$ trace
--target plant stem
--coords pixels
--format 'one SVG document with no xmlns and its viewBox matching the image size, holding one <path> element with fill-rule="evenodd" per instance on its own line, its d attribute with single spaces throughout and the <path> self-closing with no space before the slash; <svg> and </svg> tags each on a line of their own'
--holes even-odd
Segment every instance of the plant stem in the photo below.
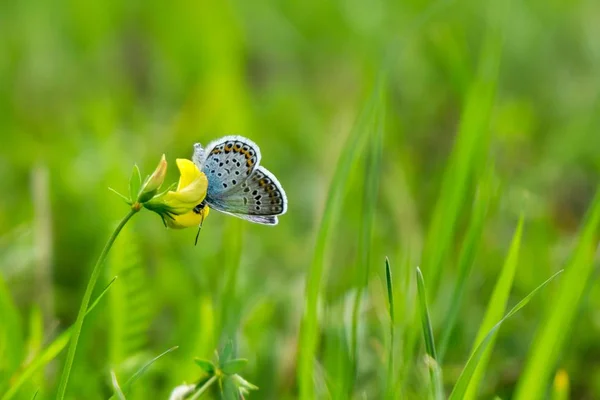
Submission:
<svg viewBox="0 0 600 400">
<path fill-rule="evenodd" d="M 107 255 L 116 239 L 122 229 L 133 215 L 137 213 L 141 208 L 139 204 L 135 203 L 127 215 L 122 220 L 117 227 L 108 240 L 97 261 L 94 267 L 83 297 L 75 324 L 65 363 L 61 377 L 57 395 L 57 399 L 64 399 L 65 394 L 76 351 L 79 338 L 82 328 L 85 315 L 87 311 L 93 290 L 100 275 L 101 267 L 105 260 Z"/>
<path fill-rule="evenodd" d="M 217 375 L 213 375 L 194 395 L 194 396 L 189 399 L 191 400 L 195 400 L 199 398 L 216 380 L 217 379 Z"/>
</svg>

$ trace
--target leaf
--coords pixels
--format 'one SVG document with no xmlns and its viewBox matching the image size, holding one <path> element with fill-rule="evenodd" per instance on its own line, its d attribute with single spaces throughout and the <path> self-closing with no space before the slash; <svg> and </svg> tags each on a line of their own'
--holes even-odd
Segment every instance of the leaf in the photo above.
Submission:
<svg viewBox="0 0 600 400">
<path fill-rule="evenodd" d="M 298 345 L 299 358 L 298 362 L 297 375 L 299 382 L 299 399 L 310 399 L 314 398 L 313 376 L 314 362 L 318 341 L 319 323 L 317 310 L 325 266 L 326 252 L 330 234 L 340 214 L 343 200 L 351 175 L 352 170 L 363 146 L 370 137 L 374 130 L 371 125 L 373 112 L 382 107 L 384 79 L 380 79 L 375 85 L 369 97 L 362 106 L 362 110 L 347 139 L 337 162 L 335 171 L 328 192 L 327 198 L 318 231 L 311 265 L 309 269 L 307 278 L 304 310 L 300 328 L 300 339 Z"/>
<path fill-rule="evenodd" d="M 230 360 L 233 355 L 234 351 L 234 345 L 233 340 L 229 339 L 228 339 L 225 344 L 223 349 L 219 356 L 219 361 L 221 365 L 226 362 Z"/>
<path fill-rule="evenodd" d="M 134 164 L 131 175 L 129 181 L 129 192 L 130 198 L 132 202 L 137 199 L 140 189 L 142 181 L 141 180 L 141 176 L 139 168 L 136 163 Z"/>
<path fill-rule="evenodd" d="M 432 326 L 431 324 L 426 297 L 427 296 L 423 276 L 419 267 L 416 268 L 417 279 L 417 287 L 419 303 L 419 308 L 422 324 L 423 333 L 425 342 L 426 352 L 429 357 L 428 360 L 428 368 L 429 366 L 434 399 L 441 399 L 444 397 L 443 392 L 443 387 L 441 379 L 441 372 L 437 360 Z"/>
<path fill-rule="evenodd" d="M 578 244 L 570 261 L 565 269 L 565 276 L 557 292 L 548 303 L 548 312 L 532 343 L 525 369 L 518 383 L 514 399 L 519 400 L 533 400 L 545 397 L 546 391 L 556 367 L 558 359 L 567 343 L 568 335 L 572 326 L 584 297 L 584 293 L 594 273 L 594 260 L 598 247 L 598 234 L 600 226 L 600 187 L 589 209 L 585 224 L 581 231 Z"/>
<path fill-rule="evenodd" d="M 108 189 L 117 195 L 126 202 L 126 203 L 130 205 L 132 204 L 132 200 L 127 197 L 116 190 L 110 187 L 108 187 Z"/>
<path fill-rule="evenodd" d="M 73 331 L 73 325 L 56 338 L 47 346 L 17 375 L 12 377 L 9 381 L 13 382 L 8 391 L 3 395 L 2 400 L 6 400 L 10 399 L 16 395 L 23 384 L 28 381 L 35 372 L 46 365 L 56 357 L 68 344 Z M 100 301 L 118 277 L 114 277 L 90 306 L 87 311 L 86 316 L 98 305 Z"/>
<path fill-rule="evenodd" d="M 458 217 L 464 208 L 469 190 L 468 184 L 470 179 L 482 169 L 486 162 L 490 132 L 489 125 L 494 104 L 503 45 L 503 28 L 493 20 L 504 16 L 505 2 L 490 2 L 488 28 L 479 56 L 477 71 L 472 84 L 467 93 L 454 146 L 444 176 L 427 234 L 423 255 L 423 270 L 428 274 L 430 295 L 435 297 L 442 274 L 442 265 L 448 254 L 456 233 Z"/>
<path fill-rule="evenodd" d="M 490 204 L 495 192 L 495 186 L 492 178 L 488 172 L 482 178 L 478 186 L 478 192 L 475 199 L 468 228 L 460 252 L 458 260 L 458 276 L 449 303 L 443 325 L 443 332 L 442 337 L 438 346 L 438 358 L 442 363 L 452 335 L 454 330 L 468 281 L 472 268 L 477 250 L 480 242 L 487 217 L 490 208 Z"/>
<path fill-rule="evenodd" d="M 517 266 L 523 226 L 523 217 L 521 216 L 514 234 L 511 245 L 503 266 L 502 270 L 489 301 L 487 309 L 475 340 L 473 348 L 476 348 L 483 339 L 488 331 L 492 328 L 495 322 L 502 318 L 506 310 L 506 305 L 508 300 Z M 490 356 L 494 346 L 495 339 L 495 335 L 493 335 L 470 381 L 468 389 L 463 399 L 472 399 L 477 398 L 478 387 L 483 377 Z"/>
<path fill-rule="evenodd" d="M 196 358 L 194 361 L 199 367 L 207 373 L 211 375 L 215 373 L 216 369 L 216 368 L 213 363 L 207 360 Z"/>
<path fill-rule="evenodd" d="M 239 372 L 247 365 L 248 361 L 247 359 L 234 359 L 224 363 L 221 367 L 221 369 L 226 375 L 230 375 L 235 374 Z"/>
<path fill-rule="evenodd" d="M 469 358 L 448 400 L 456 400 L 463 399 L 468 387 L 470 381 L 483 355 L 495 334 L 495 333 L 506 320 L 512 316 L 527 304 L 535 294 L 564 271 L 560 270 L 545 281 L 531 292 L 505 315 L 488 333 Z"/>
<path fill-rule="evenodd" d="M 393 380 L 394 370 L 394 339 L 395 335 L 394 331 L 395 327 L 394 318 L 394 307 L 393 288 L 391 268 L 388 257 L 386 257 L 385 262 L 386 284 L 387 288 L 389 316 L 390 318 L 390 329 L 389 348 L 387 349 L 388 355 L 388 370 L 386 387 L 387 393 L 386 398 L 394 398 L 394 384 Z"/>
<path fill-rule="evenodd" d="M 126 398 L 123 392 L 120 387 L 115 373 L 114 370 L 111 370 L 111 380 L 112 384 L 115 394 L 119 399 L 120 400 L 126 400 Z"/>
<path fill-rule="evenodd" d="M 174 346 L 165 351 L 152 359 L 145 364 L 129 378 L 125 384 L 125 393 L 129 393 L 133 384 L 140 378 L 151 365 L 159 359 L 171 352 L 179 348 L 179 346 Z"/>
</svg>

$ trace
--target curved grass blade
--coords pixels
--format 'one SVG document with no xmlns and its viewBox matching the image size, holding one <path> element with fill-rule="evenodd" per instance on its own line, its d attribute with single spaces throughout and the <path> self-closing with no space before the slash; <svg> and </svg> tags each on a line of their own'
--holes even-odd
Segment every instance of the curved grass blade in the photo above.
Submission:
<svg viewBox="0 0 600 400">
<path fill-rule="evenodd" d="M 46 365 L 56 357 L 68 344 L 73 331 L 73 325 L 61 334 L 29 363 L 21 373 L 11 379 L 13 383 L 8 391 L 3 395 L 2 400 L 7 400 L 13 398 L 24 383 L 28 381 L 35 372 Z M 114 277 L 98 296 L 88 309 L 86 316 L 98 305 L 100 301 L 108 291 L 111 286 L 118 277 Z"/>
<path fill-rule="evenodd" d="M 395 397 L 394 392 L 394 385 L 393 381 L 394 369 L 394 354 L 395 326 L 394 309 L 393 286 L 391 269 L 388 257 L 386 257 L 385 260 L 386 285 L 387 289 L 388 303 L 390 323 L 388 358 L 388 370 L 387 379 L 386 398 L 390 399 Z"/>
<path fill-rule="evenodd" d="M 174 346 L 165 351 L 152 359 L 145 364 L 129 378 L 126 382 L 124 386 L 124 393 L 129 393 L 131 387 L 151 365 L 159 359 L 171 352 L 179 348 L 179 346 Z"/>
<path fill-rule="evenodd" d="M 531 292 L 505 315 L 496 325 L 494 325 L 469 358 L 461 374 L 450 395 L 449 400 L 456 400 L 463 399 L 465 395 L 472 377 L 480 361 L 496 332 L 505 321 L 512 316 L 527 304 L 535 294 L 564 271 L 560 270 L 545 281 Z"/>
<path fill-rule="evenodd" d="M 358 253 L 359 264 L 356 270 L 356 281 L 357 288 L 352 311 L 351 342 L 352 369 L 351 382 L 355 380 L 358 363 L 358 334 L 359 314 L 361 302 L 365 288 L 367 287 L 370 273 L 370 253 L 372 237 L 373 225 L 378 196 L 382 153 L 384 130 L 385 106 L 385 100 L 383 104 L 374 111 L 373 120 L 372 122 L 376 133 L 368 149 L 366 159 L 366 167 L 364 177 L 364 184 L 362 212 L 363 216 L 360 223 L 360 234 Z"/>
<path fill-rule="evenodd" d="M 433 332 L 428 309 L 426 295 L 427 297 L 423 276 L 419 266 L 416 270 L 417 278 L 417 287 L 419 302 L 419 307 L 426 350 L 428 357 L 428 369 L 429 367 L 434 400 L 435 399 L 444 399 L 443 388 L 441 377 L 441 371 L 437 361 Z"/>
<path fill-rule="evenodd" d="M 476 337 L 473 348 L 476 348 L 484 338 L 486 334 L 493 326 L 495 321 L 501 319 L 506 310 L 506 306 L 512 286 L 515 273 L 518 261 L 523 225 L 523 217 L 521 216 L 514 234 L 510 248 L 500 275 L 488 304 L 486 312 Z M 487 349 L 484 351 L 471 379 L 466 393 L 463 399 L 473 399 L 477 398 L 478 389 L 488 363 L 492 351 L 494 346 L 496 335 L 494 334 L 490 339 Z"/>
<path fill-rule="evenodd" d="M 451 336 L 455 327 L 462 301 L 478 247 L 481 240 L 483 230 L 494 192 L 494 187 L 488 174 L 486 175 L 479 184 L 478 190 L 466 235 L 458 259 L 458 274 L 457 278 L 443 325 L 444 329 L 438 348 L 438 357 L 441 363 L 443 360 L 449 344 Z"/>
<path fill-rule="evenodd" d="M 114 370 L 111 370 L 111 380 L 114 391 L 119 400 L 126 400 L 126 398 L 123 392 L 120 387 L 115 373 Z"/>
<path fill-rule="evenodd" d="M 545 321 L 535 337 L 524 372 L 520 379 L 514 398 L 518 400 L 527 400 L 544 398 L 559 356 L 566 343 L 570 327 L 580 307 L 588 283 L 594 271 L 594 260 L 599 241 L 598 234 L 600 227 L 600 188 L 589 210 L 585 224 L 580 235 L 578 246 L 568 264 L 562 284 L 548 306 L 551 312 L 545 317 Z"/>
<path fill-rule="evenodd" d="M 317 235 L 313 259 L 307 277 L 304 312 L 301 322 L 300 330 L 298 370 L 299 394 L 299 399 L 314 399 L 313 382 L 314 359 L 318 341 L 319 324 L 317 312 L 317 307 L 325 266 L 325 255 L 331 229 L 337 220 L 342 206 L 343 197 L 350 179 L 352 168 L 356 163 L 361 149 L 373 130 L 369 125 L 373 111 L 383 106 L 381 93 L 384 85 L 384 79 L 380 79 L 375 86 L 354 126 L 352 131 L 348 137 L 338 161 L 334 175 L 329 189 L 325 207 Z"/>
</svg>

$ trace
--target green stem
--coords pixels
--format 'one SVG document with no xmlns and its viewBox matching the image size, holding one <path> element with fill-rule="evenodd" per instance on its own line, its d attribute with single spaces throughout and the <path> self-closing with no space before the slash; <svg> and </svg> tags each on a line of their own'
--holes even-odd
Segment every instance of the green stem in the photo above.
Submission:
<svg viewBox="0 0 600 400">
<path fill-rule="evenodd" d="M 100 275 L 102 265 L 105 260 L 107 255 L 116 239 L 122 229 L 133 215 L 137 213 L 141 208 L 137 202 L 132 207 L 128 214 L 124 217 L 110 237 L 98 259 L 95 265 L 88 283 L 78 314 L 75 324 L 65 363 L 61 377 L 57 395 L 57 399 L 64 399 L 65 394 L 76 351 L 84 320 L 85 315 L 87 311 L 93 290 Z"/>
<path fill-rule="evenodd" d="M 195 400 L 199 398 L 216 380 L 217 379 L 217 375 L 213 375 L 194 395 L 190 400 Z"/>
</svg>

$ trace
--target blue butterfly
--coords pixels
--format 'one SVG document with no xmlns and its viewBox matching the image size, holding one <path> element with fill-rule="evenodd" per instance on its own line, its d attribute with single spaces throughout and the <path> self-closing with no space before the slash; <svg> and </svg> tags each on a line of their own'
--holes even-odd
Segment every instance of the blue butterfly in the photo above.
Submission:
<svg viewBox="0 0 600 400">
<path fill-rule="evenodd" d="M 260 149 L 252 140 L 239 136 L 226 136 L 209 143 L 204 149 L 200 143 L 194 144 L 194 153 L 192 159 L 198 169 L 206 175 L 208 182 L 207 194 L 205 200 L 193 210 L 198 213 L 206 206 L 221 212 L 256 223 L 270 225 L 275 225 L 279 222 L 277 216 L 284 214 L 287 210 L 287 197 L 281 185 L 272 173 L 260 165 L 261 157 Z"/>
</svg>

